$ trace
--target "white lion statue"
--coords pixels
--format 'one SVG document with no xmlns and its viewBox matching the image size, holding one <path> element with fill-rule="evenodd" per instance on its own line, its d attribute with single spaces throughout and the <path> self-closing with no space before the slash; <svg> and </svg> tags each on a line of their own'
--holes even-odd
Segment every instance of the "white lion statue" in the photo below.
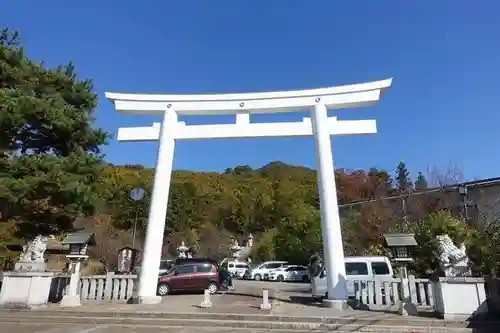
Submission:
<svg viewBox="0 0 500 333">
<path fill-rule="evenodd" d="M 463 276 L 467 275 L 470 271 L 468 264 L 469 260 L 467 255 L 465 245 L 462 243 L 459 248 L 455 245 L 449 236 L 445 234 L 437 236 L 440 266 L 446 276 Z"/>
<path fill-rule="evenodd" d="M 40 235 L 36 236 L 34 240 L 30 242 L 23 246 L 23 250 L 20 256 L 20 262 L 35 262 L 44 263 L 44 253 L 47 247 L 46 242 L 46 238 Z"/>
</svg>

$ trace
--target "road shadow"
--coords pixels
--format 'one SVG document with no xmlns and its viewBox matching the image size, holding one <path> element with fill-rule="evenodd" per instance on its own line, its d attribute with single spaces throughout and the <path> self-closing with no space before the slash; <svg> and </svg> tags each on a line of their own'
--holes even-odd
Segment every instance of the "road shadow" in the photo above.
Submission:
<svg viewBox="0 0 500 333">
<path fill-rule="evenodd" d="M 293 304 L 297 304 L 310 306 L 315 307 L 323 307 L 322 303 L 318 302 L 315 301 L 312 297 L 300 296 L 290 296 L 288 301 L 285 299 L 280 299 L 280 301 Z"/>
<path fill-rule="evenodd" d="M 482 320 L 473 320 L 469 321 L 466 327 L 467 328 L 472 329 L 472 333 L 496 333 L 499 331 L 500 327 L 500 321 L 499 321 L 495 319 L 484 319 Z"/>
<path fill-rule="evenodd" d="M 467 328 L 471 328 L 473 333 L 494 333 L 500 331 L 500 315 L 494 313 L 481 313 L 475 314 L 467 319 L 468 323 Z"/>
</svg>

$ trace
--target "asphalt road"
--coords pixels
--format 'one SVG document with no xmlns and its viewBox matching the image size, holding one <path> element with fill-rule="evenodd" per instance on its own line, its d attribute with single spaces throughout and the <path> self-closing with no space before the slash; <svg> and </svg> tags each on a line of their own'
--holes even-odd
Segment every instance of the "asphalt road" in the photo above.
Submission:
<svg viewBox="0 0 500 333">
<path fill-rule="evenodd" d="M 57 324 L 58 325 L 44 324 L 29 325 L 21 324 L 4 324 L 0 323 L 0 333 L 265 333 L 265 332 L 269 333 L 271 331 L 264 329 L 242 329 L 214 327 L 157 327 L 137 326 L 133 327 L 111 326 L 79 325 Z M 272 332 L 288 332 L 285 330 L 272 330 Z"/>
</svg>

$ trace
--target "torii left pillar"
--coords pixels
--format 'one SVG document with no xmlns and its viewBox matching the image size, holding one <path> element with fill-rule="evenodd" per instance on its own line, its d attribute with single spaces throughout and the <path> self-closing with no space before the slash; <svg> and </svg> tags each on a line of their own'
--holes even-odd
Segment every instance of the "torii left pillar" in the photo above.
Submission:
<svg viewBox="0 0 500 333">
<path fill-rule="evenodd" d="M 172 171 L 175 147 L 175 127 L 178 121 L 177 113 L 171 109 L 166 109 L 160 130 L 157 161 L 154 173 L 153 191 L 152 193 L 148 221 L 141 266 L 145 269 L 140 269 L 139 287 L 136 302 L 143 304 L 155 304 L 160 303 L 162 297 L 157 295 L 157 284 L 150 281 L 157 281 L 159 273 L 159 264 L 161 260 L 161 251 L 163 244 L 164 233 Z"/>
</svg>

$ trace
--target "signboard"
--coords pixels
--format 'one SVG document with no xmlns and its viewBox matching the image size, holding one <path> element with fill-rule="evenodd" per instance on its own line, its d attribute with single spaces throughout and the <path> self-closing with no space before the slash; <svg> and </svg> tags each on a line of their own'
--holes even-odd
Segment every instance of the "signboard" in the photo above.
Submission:
<svg viewBox="0 0 500 333">
<path fill-rule="evenodd" d="M 144 196 L 145 194 L 145 190 L 141 188 L 135 188 L 131 190 L 130 195 L 132 199 L 132 200 L 137 201 L 141 200 Z"/>
</svg>

